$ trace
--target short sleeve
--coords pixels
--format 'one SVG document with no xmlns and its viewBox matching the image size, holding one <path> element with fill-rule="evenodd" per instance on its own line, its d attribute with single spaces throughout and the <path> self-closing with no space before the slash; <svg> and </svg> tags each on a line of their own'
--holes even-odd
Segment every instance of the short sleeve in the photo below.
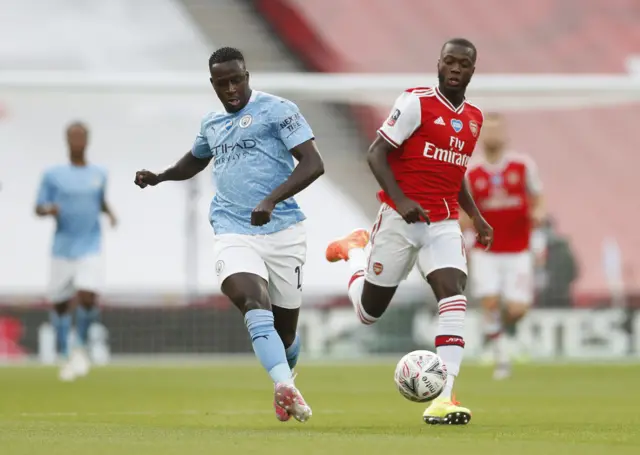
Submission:
<svg viewBox="0 0 640 455">
<path fill-rule="evenodd" d="M 201 122 L 200 130 L 195 139 L 191 151 L 192 155 L 197 158 L 202 159 L 208 159 L 213 156 L 209 144 L 205 135 L 205 131 L 207 123 L 207 116 Z"/>
<path fill-rule="evenodd" d="M 276 133 L 276 137 L 281 140 L 288 150 L 291 150 L 297 146 L 314 138 L 313 131 L 295 103 L 287 100 L 281 100 L 276 106 L 274 110 L 274 115 L 272 119 Z"/>
<path fill-rule="evenodd" d="M 54 195 L 54 190 L 49 173 L 45 173 L 42 178 L 38 192 L 36 204 L 39 206 L 51 204 L 53 203 Z"/>
<path fill-rule="evenodd" d="M 378 130 L 378 134 L 386 140 L 393 146 L 397 148 L 412 135 L 421 123 L 421 108 L 419 98 L 409 92 L 403 92 L 397 99 L 388 118 Z"/>
<path fill-rule="evenodd" d="M 526 162 L 525 172 L 526 178 L 526 184 L 529 194 L 534 195 L 539 195 L 542 191 L 543 186 L 538 171 L 537 167 L 533 160 L 527 159 Z"/>
</svg>

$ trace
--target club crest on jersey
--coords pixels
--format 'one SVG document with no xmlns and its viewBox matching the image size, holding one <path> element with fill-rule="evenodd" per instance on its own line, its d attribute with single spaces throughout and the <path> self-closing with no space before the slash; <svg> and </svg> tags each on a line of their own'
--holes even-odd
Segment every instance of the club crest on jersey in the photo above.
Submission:
<svg viewBox="0 0 640 455">
<path fill-rule="evenodd" d="M 387 123 L 389 126 L 393 126 L 397 123 L 396 122 L 401 114 L 400 110 L 396 109 L 395 110 L 388 120 L 387 119 Z"/>
<path fill-rule="evenodd" d="M 383 269 L 383 265 L 379 262 L 375 262 L 372 267 L 374 272 L 376 275 L 380 275 L 382 273 Z"/>
<path fill-rule="evenodd" d="M 239 124 L 240 128 L 246 128 L 252 124 L 252 116 L 247 114 L 241 118 Z"/>
<path fill-rule="evenodd" d="M 474 121 L 470 121 L 469 126 L 471 132 L 474 137 L 477 137 L 478 133 L 478 124 Z"/>
<path fill-rule="evenodd" d="M 475 187 L 478 191 L 482 191 L 486 189 L 487 187 L 487 181 L 483 178 L 478 178 L 475 182 Z"/>
<path fill-rule="evenodd" d="M 520 177 L 517 172 L 513 172 L 514 171 L 507 173 L 507 174 L 506 178 L 508 183 L 512 185 L 515 185 L 519 183 Z"/>
<path fill-rule="evenodd" d="M 223 269 L 225 264 L 224 265 L 224 261 L 220 260 L 219 259 L 216 263 L 215 268 L 216 274 L 219 276 Z"/>
<path fill-rule="evenodd" d="M 225 130 L 229 131 L 233 125 L 233 120 L 228 120 L 224 125 Z"/>
<path fill-rule="evenodd" d="M 458 133 L 462 130 L 463 126 L 463 124 L 461 120 L 457 119 L 451 119 L 450 123 L 455 132 Z"/>
</svg>

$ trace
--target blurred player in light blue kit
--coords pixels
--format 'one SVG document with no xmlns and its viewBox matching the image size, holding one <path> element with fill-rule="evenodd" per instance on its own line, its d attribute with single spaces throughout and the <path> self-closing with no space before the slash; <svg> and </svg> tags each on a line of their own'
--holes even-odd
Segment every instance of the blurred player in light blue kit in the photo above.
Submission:
<svg viewBox="0 0 640 455">
<path fill-rule="evenodd" d="M 158 174 L 145 170 L 136 173 L 135 183 L 142 188 L 165 181 L 177 181 L 190 179 L 205 168 L 212 161 L 217 190 L 210 207 L 210 220 L 215 236 L 214 250 L 216 269 L 222 291 L 242 313 L 257 357 L 274 382 L 275 395 L 274 406 L 277 419 L 287 421 L 291 416 L 304 423 L 311 415 L 311 410 L 294 384 L 293 368 L 296 364 L 300 349 L 300 341 L 297 335 L 297 324 L 302 295 L 302 271 L 306 258 L 306 236 L 303 221 L 305 217 L 293 197 L 324 173 L 323 161 L 317 149 L 311 129 L 295 104 L 285 99 L 251 89 L 243 55 L 236 49 L 225 47 L 214 52 L 209 59 L 210 81 L 225 110 L 221 112 L 212 112 L 204 117 L 193 147 L 173 166 Z M 293 157 L 299 162 L 295 167 Z"/>
<path fill-rule="evenodd" d="M 56 333 L 58 353 L 64 360 L 58 377 L 64 381 L 71 381 L 88 373 L 90 365 L 86 350 L 89 328 L 98 318 L 97 296 L 103 280 L 103 272 L 100 217 L 103 212 L 108 216 L 112 226 L 116 226 L 116 219 L 105 199 L 107 173 L 103 168 L 87 163 L 85 153 L 88 140 L 88 129 L 84 124 L 77 122 L 70 125 L 66 131 L 70 163 L 49 168 L 43 175 L 37 197 L 36 214 L 41 217 L 50 216 L 55 219 L 56 226 L 52 249 L 51 273 L 49 288 L 49 299 L 53 306 L 51 320 Z M 72 325 L 72 312 L 74 308 L 77 339 L 72 348 L 67 344 Z"/>
</svg>

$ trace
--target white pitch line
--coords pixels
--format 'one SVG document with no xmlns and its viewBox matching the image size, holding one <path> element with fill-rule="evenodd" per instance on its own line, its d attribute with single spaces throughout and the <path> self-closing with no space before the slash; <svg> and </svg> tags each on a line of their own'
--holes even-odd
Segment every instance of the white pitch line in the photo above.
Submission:
<svg viewBox="0 0 640 455">
<path fill-rule="evenodd" d="M 15 416 L 26 417 L 83 417 L 106 416 L 177 416 L 182 415 L 186 416 L 191 415 L 218 415 L 222 416 L 245 415 L 272 414 L 273 410 L 261 409 L 263 410 L 233 410 L 211 411 L 186 410 L 182 411 L 116 411 L 94 412 L 28 412 L 12 414 L 0 414 L 0 417 L 11 417 Z M 342 414 L 346 411 L 340 410 L 320 410 L 318 414 Z"/>
</svg>

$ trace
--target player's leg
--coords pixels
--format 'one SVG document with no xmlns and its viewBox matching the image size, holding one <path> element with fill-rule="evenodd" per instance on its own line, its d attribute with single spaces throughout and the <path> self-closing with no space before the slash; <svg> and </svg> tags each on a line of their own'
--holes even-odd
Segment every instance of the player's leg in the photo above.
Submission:
<svg viewBox="0 0 640 455">
<path fill-rule="evenodd" d="M 75 291 L 73 284 L 75 269 L 75 265 L 73 261 L 60 258 L 52 258 L 49 287 L 49 299 L 53 307 L 50 313 L 50 321 L 55 331 L 57 352 L 62 361 L 62 363 L 59 373 L 60 380 L 65 381 L 71 381 L 76 379 L 76 374 L 72 364 L 69 360 L 69 337 L 72 326 L 72 301 Z"/>
<path fill-rule="evenodd" d="M 484 337 L 484 345 L 490 357 L 492 363 L 500 364 L 505 362 L 506 354 L 504 342 L 500 300 L 502 284 L 502 270 L 498 255 L 478 249 L 474 249 L 469 253 L 471 289 L 474 298 L 480 302 L 482 310 L 482 326 Z"/>
<path fill-rule="evenodd" d="M 77 344 L 72 351 L 71 360 L 76 370 L 77 376 L 83 376 L 89 373 L 90 367 L 90 362 L 88 352 L 89 330 L 92 324 L 96 323 L 99 318 L 98 294 L 102 286 L 103 273 L 102 258 L 98 255 L 81 258 L 78 262 L 78 268 L 75 280 L 75 284 L 77 289 L 77 302 L 75 314 L 75 324 L 77 339 Z"/>
<path fill-rule="evenodd" d="M 533 301 L 534 294 L 533 287 L 534 261 L 530 252 L 522 252 L 524 253 L 510 254 L 505 258 L 505 283 L 503 291 L 503 296 L 505 303 L 503 313 L 504 337 L 506 346 L 507 364 L 510 356 L 518 346 L 516 338 L 516 331 L 518 323 L 527 313 Z"/>
<path fill-rule="evenodd" d="M 447 381 L 442 393 L 425 411 L 423 415 L 425 422 L 432 424 L 444 423 L 449 424 L 467 424 L 472 416 L 470 410 L 459 406 L 453 398 L 454 383 L 459 374 L 464 352 L 464 328 L 467 300 L 463 293 L 467 283 L 467 269 L 464 242 L 459 225 L 456 221 L 446 221 L 432 224 L 429 229 L 429 239 L 418 254 L 418 267 L 430 285 L 438 301 L 439 319 L 435 342 L 437 353 L 443 360 L 447 368 Z"/>
<path fill-rule="evenodd" d="M 303 274 L 303 269 L 306 259 L 306 232 L 303 222 L 284 230 L 267 236 L 256 243 L 269 275 L 269 293 L 275 320 L 275 326 L 285 348 L 287 362 L 292 370 L 297 365 L 301 348 L 301 340 L 297 330 L 299 313 L 302 302 Z M 290 415 L 301 421 L 307 420 L 313 414 L 299 391 L 283 388 L 276 391 L 276 399 L 274 403 L 277 418 L 282 421 L 286 421 Z"/>
<path fill-rule="evenodd" d="M 248 236 L 222 235 L 217 238 L 214 247 L 216 259 L 216 267 L 222 291 L 242 313 L 250 336 L 255 354 L 275 384 L 276 400 L 279 393 L 292 401 L 288 406 L 293 406 L 292 413 L 296 418 L 303 421 L 311 415 L 306 412 L 307 404 L 298 406 L 298 401 L 304 402 L 294 385 L 292 372 L 289 366 L 284 345 L 276 329 L 269 293 L 268 272 L 256 246 L 251 243 L 256 241 Z"/>
<path fill-rule="evenodd" d="M 303 269 L 306 259 L 306 232 L 303 222 L 284 230 L 267 236 L 258 243 L 259 251 L 268 271 L 269 279 L 269 291 L 275 322 L 275 327 L 285 347 L 289 366 L 293 369 L 297 364 L 301 348 L 301 341 L 297 329 L 299 313 L 302 301 Z"/>
<path fill-rule="evenodd" d="M 361 322 L 366 325 L 372 325 L 384 314 L 394 295 L 400 282 L 406 279 L 415 262 L 415 246 L 408 239 L 425 226 L 409 225 L 389 206 L 383 205 L 372 229 L 371 237 L 366 230 L 360 229 L 343 238 L 330 243 L 326 252 L 327 261 L 334 262 L 341 260 L 348 261 L 352 274 L 348 286 L 348 295 Z M 368 246 L 370 252 L 365 252 Z"/>
</svg>

